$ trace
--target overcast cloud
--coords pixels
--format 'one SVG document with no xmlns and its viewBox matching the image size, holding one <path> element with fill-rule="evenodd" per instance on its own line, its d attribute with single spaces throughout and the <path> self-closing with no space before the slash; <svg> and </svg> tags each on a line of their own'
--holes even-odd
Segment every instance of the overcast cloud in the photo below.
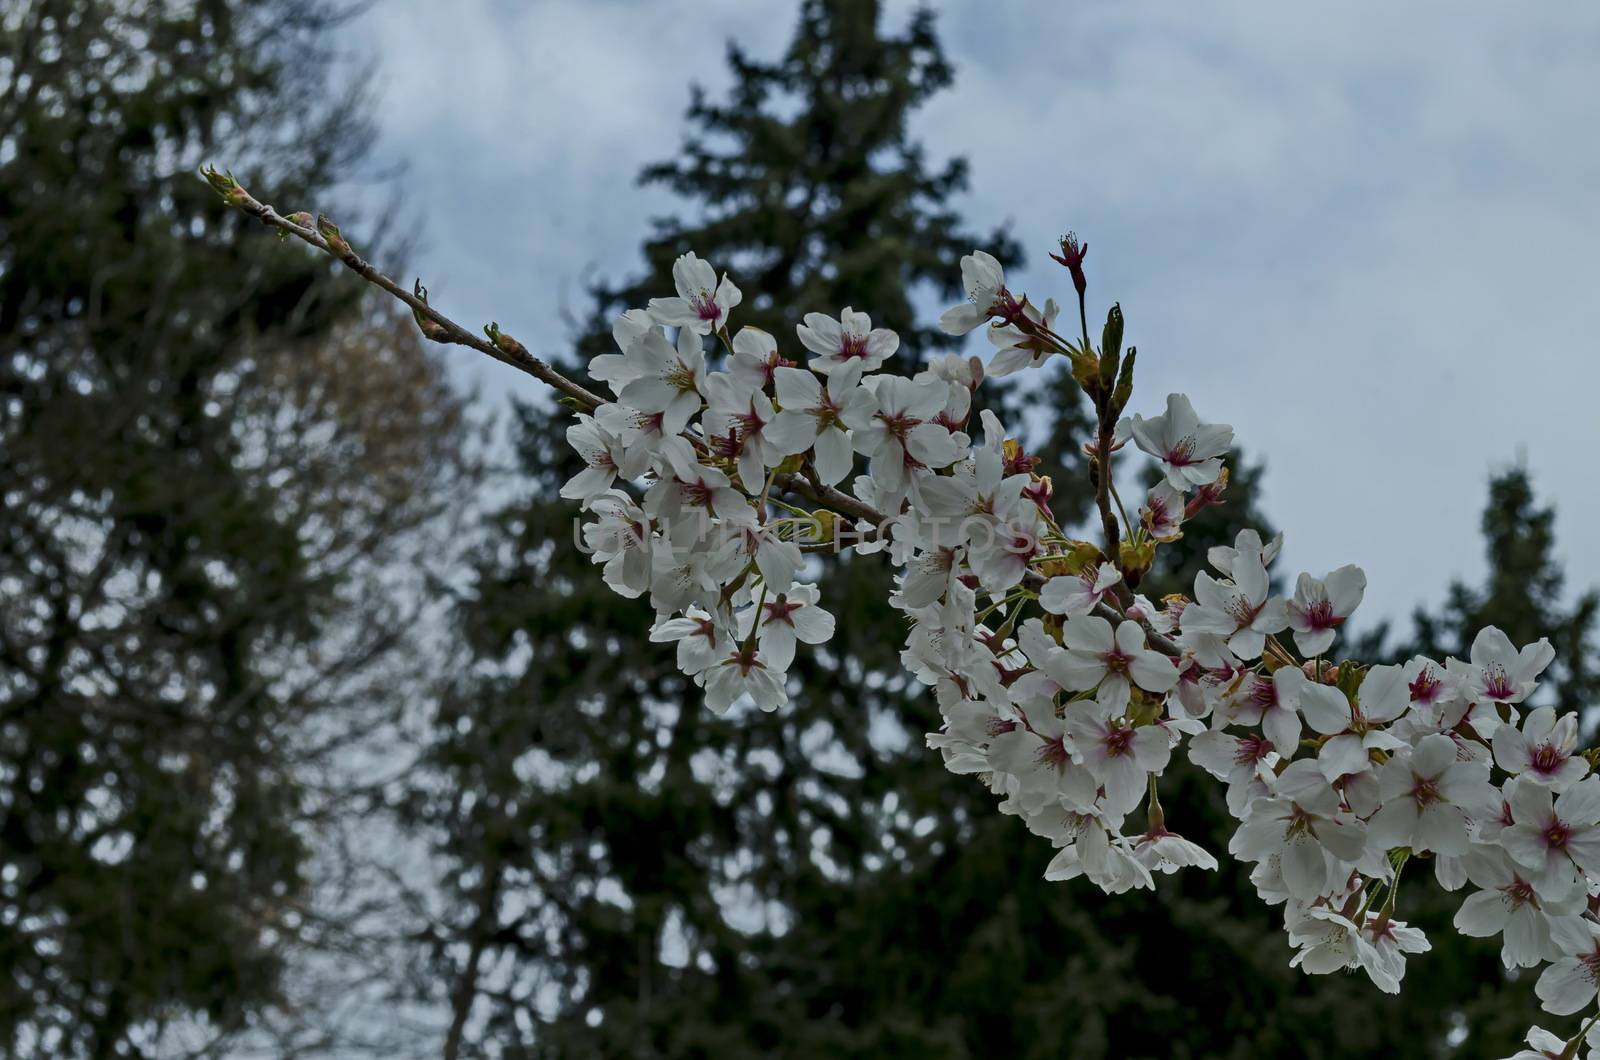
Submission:
<svg viewBox="0 0 1600 1060">
<path fill-rule="evenodd" d="M 1437 600 L 1450 577 L 1482 574 L 1478 520 L 1488 474 L 1523 456 L 1558 509 L 1562 550 L 1573 585 L 1600 583 L 1596 346 L 1600 315 L 1593 250 L 1600 235 L 1600 5 L 1441 3 L 1029 4 L 945 4 L 940 25 L 958 80 L 914 125 L 934 156 L 969 155 L 974 189 L 962 204 L 977 229 L 1009 218 L 1035 263 L 1015 285 L 1041 294 L 1071 292 L 1044 254 L 1068 226 L 1088 239 L 1094 304 L 1120 300 L 1140 352 L 1140 408 L 1156 413 L 1168 389 L 1188 392 L 1203 416 L 1232 423 L 1247 451 L 1269 458 L 1266 505 L 1286 531 L 1289 570 L 1361 563 L 1369 573 L 1367 620 Z M 670 198 L 634 187 L 636 170 L 677 147 L 691 79 L 715 91 L 728 82 L 721 61 L 728 37 L 765 56 L 783 47 L 793 23 L 793 3 L 707 0 L 668 3 L 385 0 L 354 27 L 355 46 L 378 62 L 379 162 L 407 164 L 398 185 L 423 226 L 422 272 L 442 307 L 467 323 L 495 319 L 537 350 L 563 347 L 562 300 L 580 305 L 584 272 L 633 273 L 648 218 L 673 207 Z M 490 362 L 468 362 L 462 377 L 491 396 L 537 392 L 538 384 Z M 886 19 L 900 25 L 911 5 L 890 3 Z"/>
</svg>

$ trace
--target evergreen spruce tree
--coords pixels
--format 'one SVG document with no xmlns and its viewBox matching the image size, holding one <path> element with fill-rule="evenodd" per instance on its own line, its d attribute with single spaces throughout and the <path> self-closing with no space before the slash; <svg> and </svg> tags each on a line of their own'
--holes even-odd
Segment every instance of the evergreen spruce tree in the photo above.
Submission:
<svg viewBox="0 0 1600 1060">
<path fill-rule="evenodd" d="M 227 159 L 286 196 L 306 201 L 360 153 L 365 130 L 351 104 L 326 88 L 328 8 L 319 0 L 120 3 L 116 0 L 27 0 L 0 6 L 0 1055 L 19 1057 L 159 1055 L 166 1028 L 182 1022 L 216 1045 L 280 997 L 292 939 L 324 929 L 308 894 L 314 823 L 339 803 L 308 785 L 320 765 L 405 688 L 411 617 L 384 580 L 416 559 L 458 444 L 461 409 L 413 335 L 325 260 L 262 250 L 195 172 L 200 162 Z"/>
<path fill-rule="evenodd" d="M 1475 632 L 1488 625 L 1499 626 L 1518 645 L 1547 636 L 1555 649 L 1555 661 L 1542 680 L 1548 691 L 1547 702 L 1561 711 L 1582 710 L 1600 703 L 1600 653 L 1594 640 L 1600 613 L 1600 591 L 1591 588 L 1569 603 L 1563 599 L 1566 575 L 1555 553 L 1554 508 L 1539 506 L 1528 470 L 1518 467 L 1492 477 L 1481 523 L 1488 571 L 1485 583 L 1479 589 L 1453 582 L 1436 614 L 1420 609 L 1413 615 L 1415 634 L 1406 652 L 1467 658 Z"/>
</svg>

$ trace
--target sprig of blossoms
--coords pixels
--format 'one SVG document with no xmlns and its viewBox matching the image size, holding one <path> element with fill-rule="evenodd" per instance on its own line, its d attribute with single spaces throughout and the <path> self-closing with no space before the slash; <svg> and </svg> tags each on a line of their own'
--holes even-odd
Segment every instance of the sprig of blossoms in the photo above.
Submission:
<svg viewBox="0 0 1600 1060">
<path fill-rule="evenodd" d="M 1544 642 L 1518 648 L 1494 628 L 1481 633 L 1467 661 L 1416 659 L 1406 666 L 1370 666 L 1331 655 L 1367 584 L 1357 565 L 1298 577 L 1291 597 L 1276 594 L 1270 569 L 1283 545 L 1248 530 L 1212 548 L 1191 594 L 1153 604 L 1135 592 L 1157 549 L 1183 535 L 1186 515 L 1222 500 L 1232 427 L 1203 420 L 1185 395 L 1169 394 L 1161 414 L 1121 416 L 1131 397 L 1133 348 L 1121 355 L 1121 312 L 1114 309 L 1101 343 L 1058 335 L 1054 301 L 1042 311 L 1009 290 L 1001 263 L 978 251 L 961 262 L 968 302 L 944 314 L 944 329 L 960 335 L 984 325 L 997 352 L 989 371 L 953 356 L 911 377 L 892 372 L 898 337 L 855 310 L 807 314 L 788 356 L 773 338 L 748 327 L 728 336 L 739 290 L 691 253 L 675 268 L 679 292 L 617 322 L 618 354 L 597 359 L 598 376 L 616 395 L 570 432 L 586 466 L 566 490 L 594 513 L 595 558 L 619 592 L 647 594 L 660 614 L 651 637 L 676 642 L 679 665 L 719 714 L 744 701 L 769 711 L 783 705 L 796 650 L 827 641 L 836 626 L 817 584 L 798 581 L 805 551 L 885 551 L 900 570 L 893 602 L 910 623 L 902 662 L 936 700 L 945 724 L 926 739 L 954 773 L 980 778 L 1007 812 L 1057 847 L 1049 878 L 1084 878 L 1109 892 L 1153 887 L 1155 874 L 1216 866 L 1215 857 L 1175 831 L 1157 791 L 1174 754 L 1183 753 L 1228 785 L 1228 806 L 1239 822 L 1228 851 L 1249 863 L 1261 900 L 1281 906 L 1293 965 L 1313 974 L 1360 969 L 1381 991 L 1398 992 L 1410 958 L 1431 948 L 1423 933 L 1396 916 L 1404 871 L 1424 858 L 1455 885 L 1470 884 L 1455 926 L 1466 935 L 1501 935 L 1507 967 L 1544 967 L 1537 991 L 1553 1015 L 1571 1014 L 1600 995 L 1600 924 L 1589 911 L 1600 882 L 1600 781 L 1576 752 L 1576 722 L 1543 706 L 1521 715 L 1552 655 Z M 992 411 L 971 422 L 972 396 L 986 378 L 1039 368 L 1061 355 L 1097 411 L 1098 433 L 1084 445 L 1096 483 L 1113 481 L 1115 457 L 1129 440 L 1162 474 L 1135 522 L 1102 500 L 1108 539 L 1098 544 L 1070 536 L 1048 510 L 1049 486 Z M 824 487 L 842 483 L 882 516 L 867 538 L 853 539 L 844 514 L 795 506 L 772 491 L 780 470 Z M 629 437 L 606 424 L 659 422 L 661 433 L 643 459 Z M 643 488 L 643 511 L 622 500 L 624 478 Z"/>
<path fill-rule="evenodd" d="M 675 292 L 620 315 L 612 332 L 618 351 L 594 358 L 590 375 L 612 392 L 609 401 L 557 372 L 491 324 L 482 340 L 367 264 L 326 218 L 284 217 L 214 169 L 204 175 L 228 203 L 334 257 L 411 307 L 426 338 L 472 346 L 560 389 L 580 412 L 567 437 L 585 466 L 561 491 L 586 513 L 580 541 L 619 595 L 648 598 L 657 613 L 650 639 L 672 644 L 678 666 L 714 712 L 784 706 L 797 651 L 827 642 L 837 626 L 804 554 L 819 551 L 882 554 L 899 569 L 890 602 L 908 619 L 902 663 L 936 701 L 943 725 L 926 739 L 952 773 L 978 779 L 1006 812 L 1056 848 L 1047 879 L 1085 878 L 1109 893 L 1154 886 L 1154 874 L 1216 867 L 1215 856 L 1184 838 L 1158 796 L 1162 775 L 1178 753 L 1223 782 L 1237 827 L 1228 850 L 1254 866 L 1250 877 L 1264 903 L 1282 906 L 1291 964 L 1313 974 L 1359 969 L 1382 991 L 1399 991 L 1410 957 L 1431 949 L 1423 932 L 1399 919 L 1402 876 L 1424 860 L 1447 889 L 1465 892 L 1453 926 L 1470 937 L 1500 937 L 1505 966 L 1537 970 L 1534 989 L 1547 1013 L 1566 1018 L 1600 1003 L 1600 778 L 1590 774 L 1596 753 L 1579 751 L 1577 717 L 1540 704 L 1540 678 L 1555 656 L 1547 640 L 1519 646 L 1493 626 L 1479 632 L 1466 660 L 1417 658 L 1396 667 L 1337 657 L 1339 631 L 1361 602 L 1366 577 L 1355 565 L 1297 579 L 1292 598 L 1277 595 L 1269 572 L 1282 547 L 1250 530 L 1212 547 L 1192 593 L 1152 603 L 1137 591 L 1159 548 L 1183 535 L 1187 518 L 1223 500 L 1232 427 L 1203 421 L 1184 394 L 1169 395 L 1160 414 L 1122 416 L 1132 399 L 1135 348 L 1122 349 L 1123 317 L 1113 306 L 1097 347 L 1088 336 L 1083 244 L 1064 236 L 1059 256 L 1078 297 L 1079 336 L 1060 335 L 1053 300 L 1041 310 L 1008 287 L 1001 262 L 978 250 L 960 262 L 967 302 L 942 315 L 945 331 L 964 335 L 984 325 L 997 352 L 989 367 L 953 355 L 910 377 L 893 372 L 899 337 L 853 309 L 807 315 L 787 352 L 786 339 L 731 324 L 743 295 L 731 278 L 690 252 L 673 265 Z M 1095 410 L 1095 433 L 1084 441 L 1102 531 L 1099 543 L 1074 538 L 1050 513 L 1051 482 L 991 412 L 970 423 L 974 394 L 989 377 L 1043 368 L 1060 356 Z M 1128 441 L 1154 461 L 1162 480 L 1131 521 L 1115 496 L 1115 460 Z M 1574 1057 L 1600 1048 L 1600 1014 L 1563 1036 L 1535 1026 L 1515 1059 Z"/>
</svg>

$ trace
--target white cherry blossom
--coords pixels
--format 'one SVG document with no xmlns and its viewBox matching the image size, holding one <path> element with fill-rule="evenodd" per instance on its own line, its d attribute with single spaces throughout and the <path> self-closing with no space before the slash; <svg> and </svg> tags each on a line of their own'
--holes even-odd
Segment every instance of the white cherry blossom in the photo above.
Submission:
<svg viewBox="0 0 1600 1060">
<path fill-rule="evenodd" d="M 1468 855 L 1464 863 L 1469 880 L 1482 889 L 1466 898 L 1454 916 L 1453 925 L 1463 934 L 1472 937 L 1502 936 L 1501 962 L 1508 968 L 1530 968 L 1562 956 L 1553 940 L 1552 919 L 1573 920 L 1584 911 L 1586 895 L 1575 890 L 1561 897 L 1541 893 L 1533 873 L 1496 847 L 1479 846 Z"/>
<path fill-rule="evenodd" d="M 1166 413 L 1147 419 L 1135 414 L 1130 423 L 1132 437 L 1138 447 L 1158 460 L 1169 484 L 1179 491 L 1187 491 L 1216 481 L 1221 471 L 1222 461 L 1232 442 L 1232 427 L 1219 424 L 1201 424 L 1187 396 L 1175 393 L 1168 395 Z"/>
<path fill-rule="evenodd" d="M 1339 798 L 1315 772 L 1313 763 L 1305 761 L 1292 763 L 1278 779 L 1278 794 L 1256 801 L 1248 808 L 1248 815 L 1230 842 L 1229 851 L 1249 862 L 1276 860 L 1289 894 L 1307 902 L 1326 895 L 1343 881 L 1363 852 L 1366 842 L 1366 826 L 1340 806 Z"/>
<path fill-rule="evenodd" d="M 1347 620 L 1361 602 L 1366 584 L 1365 572 L 1353 565 L 1345 565 L 1318 579 L 1304 573 L 1299 576 L 1294 597 L 1287 604 L 1289 624 L 1297 647 L 1303 655 L 1310 657 L 1324 654 L 1332 645 L 1338 628 Z"/>
<path fill-rule="evenodd" d="M 819 313 L 807 313 L 802 324 L 796 326 L 797 334 L 803 346 L 815 355 L 810 366 L 817 372 L 829 374 L 842 367 L 854 365 L 861 371 L 876 371 L 899 347 L 899 336 L 888 328 L 872 328 L 869 315 L 845 307 L 838 319 Z"/>
<path fill-rule="evenodd" d="M 698 334 L 687 328 L 681 331 L 676 345 L 669 343 L 659 330 L 649 330 L 629 348 L 625 358 L 632 373 L 618 393 L 619 402 L 642 413 L 661 413 L 663 418 L 661 429 L 666 436 L 677 436 L 703 404 L 706 374 L 702 342 Z"/>
<path fill-rule="evenodd" d="M 770 400 L 764 392 L 749 386 L 728 373 L 713 373 L 706 380 L 706 393 L 711 400 L 702 420 L 708 448 L 714 456 L 735 461 L 744 490 L 747 494 L 758 494 L 763 488 L 767 469 L 778 465 L 787 454 L 774 436 L 774 422 L 777 416 Z"/>
<path fill-rule="evenodd" d="M 899 489 L 915 471 L 947 467 L 961 457 L 960 448 L 948 429 L 929 421 L 943 409 L 948 393 L 947 383 L 920 384 L 900 377 L 878 377 L 873 380 L 877 408 L 867 424 L 852 433 L 856 449 L 871 458 L 871 476 L 891 489 Z"/>
<path fill-rule="evenodd" d="M 850 431 L 868 426 L 877 407 L 873 393 L 860 385 L 862 369 L 859 362 L 840 366 L 822 381 L 812 372 L 786 367 L 777 368 L 773 376 L 780 409 L 768 435 L 781 453 L 789 456 L 814 450 L 814 465 L 820 482 L 831 487 L 849 475 L 853 462 L 853 447 Z"/>
<path fill-rule="evenodd" d="M 729 635 L 709 612 L 697 607 L 689 607 L 682 617 L 660 620 L 650 628 L 650 640 L 654 642 L 676 642 L 677 667 L 688 676 L 697 675 L 722 658 L 729 643 Z"/>
<path fill-rule="evenodd" d="M 1166 733 L 1156 726 L 1135 726 L 1118 716 L 1117 711 L 1086 701 L 1074 704 L 1068 711 L 1067 722 L 1079 759 L 1104 789 L 1107 812 L 1114 816 L 1127 813 L 1139 803 L 1145 794 L 1148 774 L 1162 771 L 1170 759 L 1171 743 Z"/>
<path fill-rule="evenodd" d="M 1144 630 L 1136 622 L 1122 621 L 1113 629 L 1111 623 L 1096 616 L 1081 616 L 1068 619 L 1063 629 L 1064 652 L 1052 673 L 1064 687 L 1076 690 L 1097 689 L 1097 700 L 1100 706 L 1114 713 L 1121 712 L 1128 704 L 1133 684 L 1151 693 L 1164 694 L 1178 682 L 1178 671 L 1169 658 L 1147 648 Z"/>
<path fill-rule="evenodd" d="M 1521 864 L 1540 873 L 1539 888 L 1557 897 L 1567 894 L 1577 884 L 1580 872 L 1600 875 L 1600 777 L 1583 780 L 1553 799 L 1550 788 L 1525 781 L 1519 783 L 1509 797 L 1513 824 L 1499 832 L 1498 840 L 1509 855 Z"/>
<path fill-rule="evenodd" d="M 1242 659 L 1255 659 L 1263 653 L 1266 636 L 1282 631 L 1288 623 L 1285 601 L 1270 594 L 1270 585 L 1260 553 L 1242 553 L 1232 562 L 1232 580 L 1220 581 L 1203 571 L 1197 573 L 1195 587 L 1196 602 L 1184 609 L 1179 628 L 1185 633 L 1208 633 L 1226 637 L 1228 648 Z"/>
<path fill-rule="evenodd" d="M 1517 650 L 1504 632 L 1491 626 L 1479 631 L 1470 649 L 1470 663 L 1463 664 L 1451 659 L 1452 669 L 1458 674 L 1463 691 L 1471 699 L 1478 702 L 1514 704 L 1522 702 L 1536 689 L 1538 677 L 1554 658 L 1554 652 L 1548 640 L 1542 639 Z"/>
<path fill-rule="evenodd" d="M 1379 772 L 1383 805 L 1368 822 L 1370 839 L 1381 847 L 1402 847 L 1454 856 L 1465 854 L 1469 846 L 1468 824 L 1471 817 L 1490 805 L 1497 794 L 1488 782 L 1488 767 L 1480 763 L 1459 761 L 1454 741 L 1440 733 L 1424 737 L 1411 752 L 1393 755 Z"/>
<path fill-rule="evenodd" d="M 650 317 L 659 324 L 679 327 L 700 337 L 724 329 L 728 312 L 740 303 L 743 295 L 725 274 L 719 283 L 714 268 L 691 252 L 677 258 L 671 270 L 678 296 L 651 299 L 648 308 Z"/>
<path fill-rule="evenodd" d="M 769 594 L 747 613 L 750 617 L 745 624 L 759 620 L 758 642 L 762 653 L 769 665 L 780 670 L 787 670 L 794 660 L 797 642 L 813 645 L 824 643 L 832 637 L 835 626 L 834 616 L 817 605 L 821 595 L 815 584 L 796 584 L 783 591 Z M 748 637 L 749 629 L 744 627 L 740 635 Z"/>
<path fill-rule="evenodd" d="M 717 714 L 724 714 L 743 696 L 747 696 L 763 711 L 774 711 L 787 701 L 784 674 L 771 666 L 758 650 L 737 645 L 726 656 L 703 671 L 707 707 Z"/>
<path fill-rule="evenodd" d="M 734 379 L 749 388 L 758 390 L 768 388 L 773 384 L 775 372 L 782 367 L 792 367 L 794 363 L 783 358 L 772 335 L 759 328 L 745 325 L 734 337 L 731 344 L 733 352 L 728 359 L 728 370 Z"/>
<path fill-rule="evenodd" d="M 1545 1010 L 1556 1015 L 1568 1015 L 1578 1012 L 1594 1003 L 1600 995 L 1600 924 L 1585 919 L 1578 930 L 1562 932 L 1558 941 L 1564 956 L 1544 970 L 1535 985 L 1535 990 Z"/>
<path fill-rule="evenodd" d="M 627 462 L 625 448 L 620 438 L 600 425 L 593 417 L 579 414 L 576 422 L 566 429 L 566 440 L 586 463 L 586 468 L 563 485 L 559 493 L 563 498 L 578 500 L 586 505 L 589 501 L 610 490 L 623 463 Z"/>
<path fill-rule="evenodd" d="M 1122 574 L 1113 564 L 1103 563 L 1096 566 L 1088 566 L 1078 575 L 1061 575 L 1050 578 L 1042 588 L 1039 600 L 1040 606 L 1050 613 L 1070 617 L 1090 614 L 1122 581 Z"/>
<path fill-rule="evenodd" d="M 947 334 L 964 335 L 986 322 L 1010 301 L 1010 293 L 1006 288 L 1003 268 L 994 256 L 979 250 L 975 250 L 960 260 L 963 287 L 969 302 L 944 311 L 940 319 L 940 326 Z"/>
<path fill-rule="evenodd" d="M 1523 721 L 1521 731 L 1513 724 L 1501 725 L 1495 730 L 1493 740 L 1494 758 L 1498 765 L 1509 773 L 1522 776 L 1526 782 L 1547 786 L 1557 792 L 1564 791 L 1586 776 L 1590 769 L 1588 761 L 1574 754 L 1578 738 L 1578 718 L 1575 713 L 1557 717 L 1554 708 L 1540 707 L 1530 712 Z"/>
</svg>

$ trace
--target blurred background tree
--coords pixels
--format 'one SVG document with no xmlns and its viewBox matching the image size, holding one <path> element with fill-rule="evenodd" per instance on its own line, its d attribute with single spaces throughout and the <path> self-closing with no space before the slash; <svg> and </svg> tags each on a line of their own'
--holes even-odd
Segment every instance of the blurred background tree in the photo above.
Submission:
<svg viewBox="0 0 1600 1060">
<path fill-rule="evenodd" d="M 277 194 L 309 201 L 355 163 L 367 141 L 360 100 L 333 90 L 324 74 L 335 11 L 320 1 L 35 0 L 0 5 L 0 770 L 0 1054 L 21 1057 L 161 1055 L 179 1023 L 213 1049 L 302 985 L 286 973 L 298 944 L 338 933 L 316 904 L 308 869 L 343 812 L 356 764 L 348 755 L 388 724 L 417 677 L 416 618 L 436 523 L 471 478 L 462 454 L 464 407 L 404 321 L 323 259 L 264 247 L 194 174 L 199 162 L 225 156 Z"/>
</svg>

